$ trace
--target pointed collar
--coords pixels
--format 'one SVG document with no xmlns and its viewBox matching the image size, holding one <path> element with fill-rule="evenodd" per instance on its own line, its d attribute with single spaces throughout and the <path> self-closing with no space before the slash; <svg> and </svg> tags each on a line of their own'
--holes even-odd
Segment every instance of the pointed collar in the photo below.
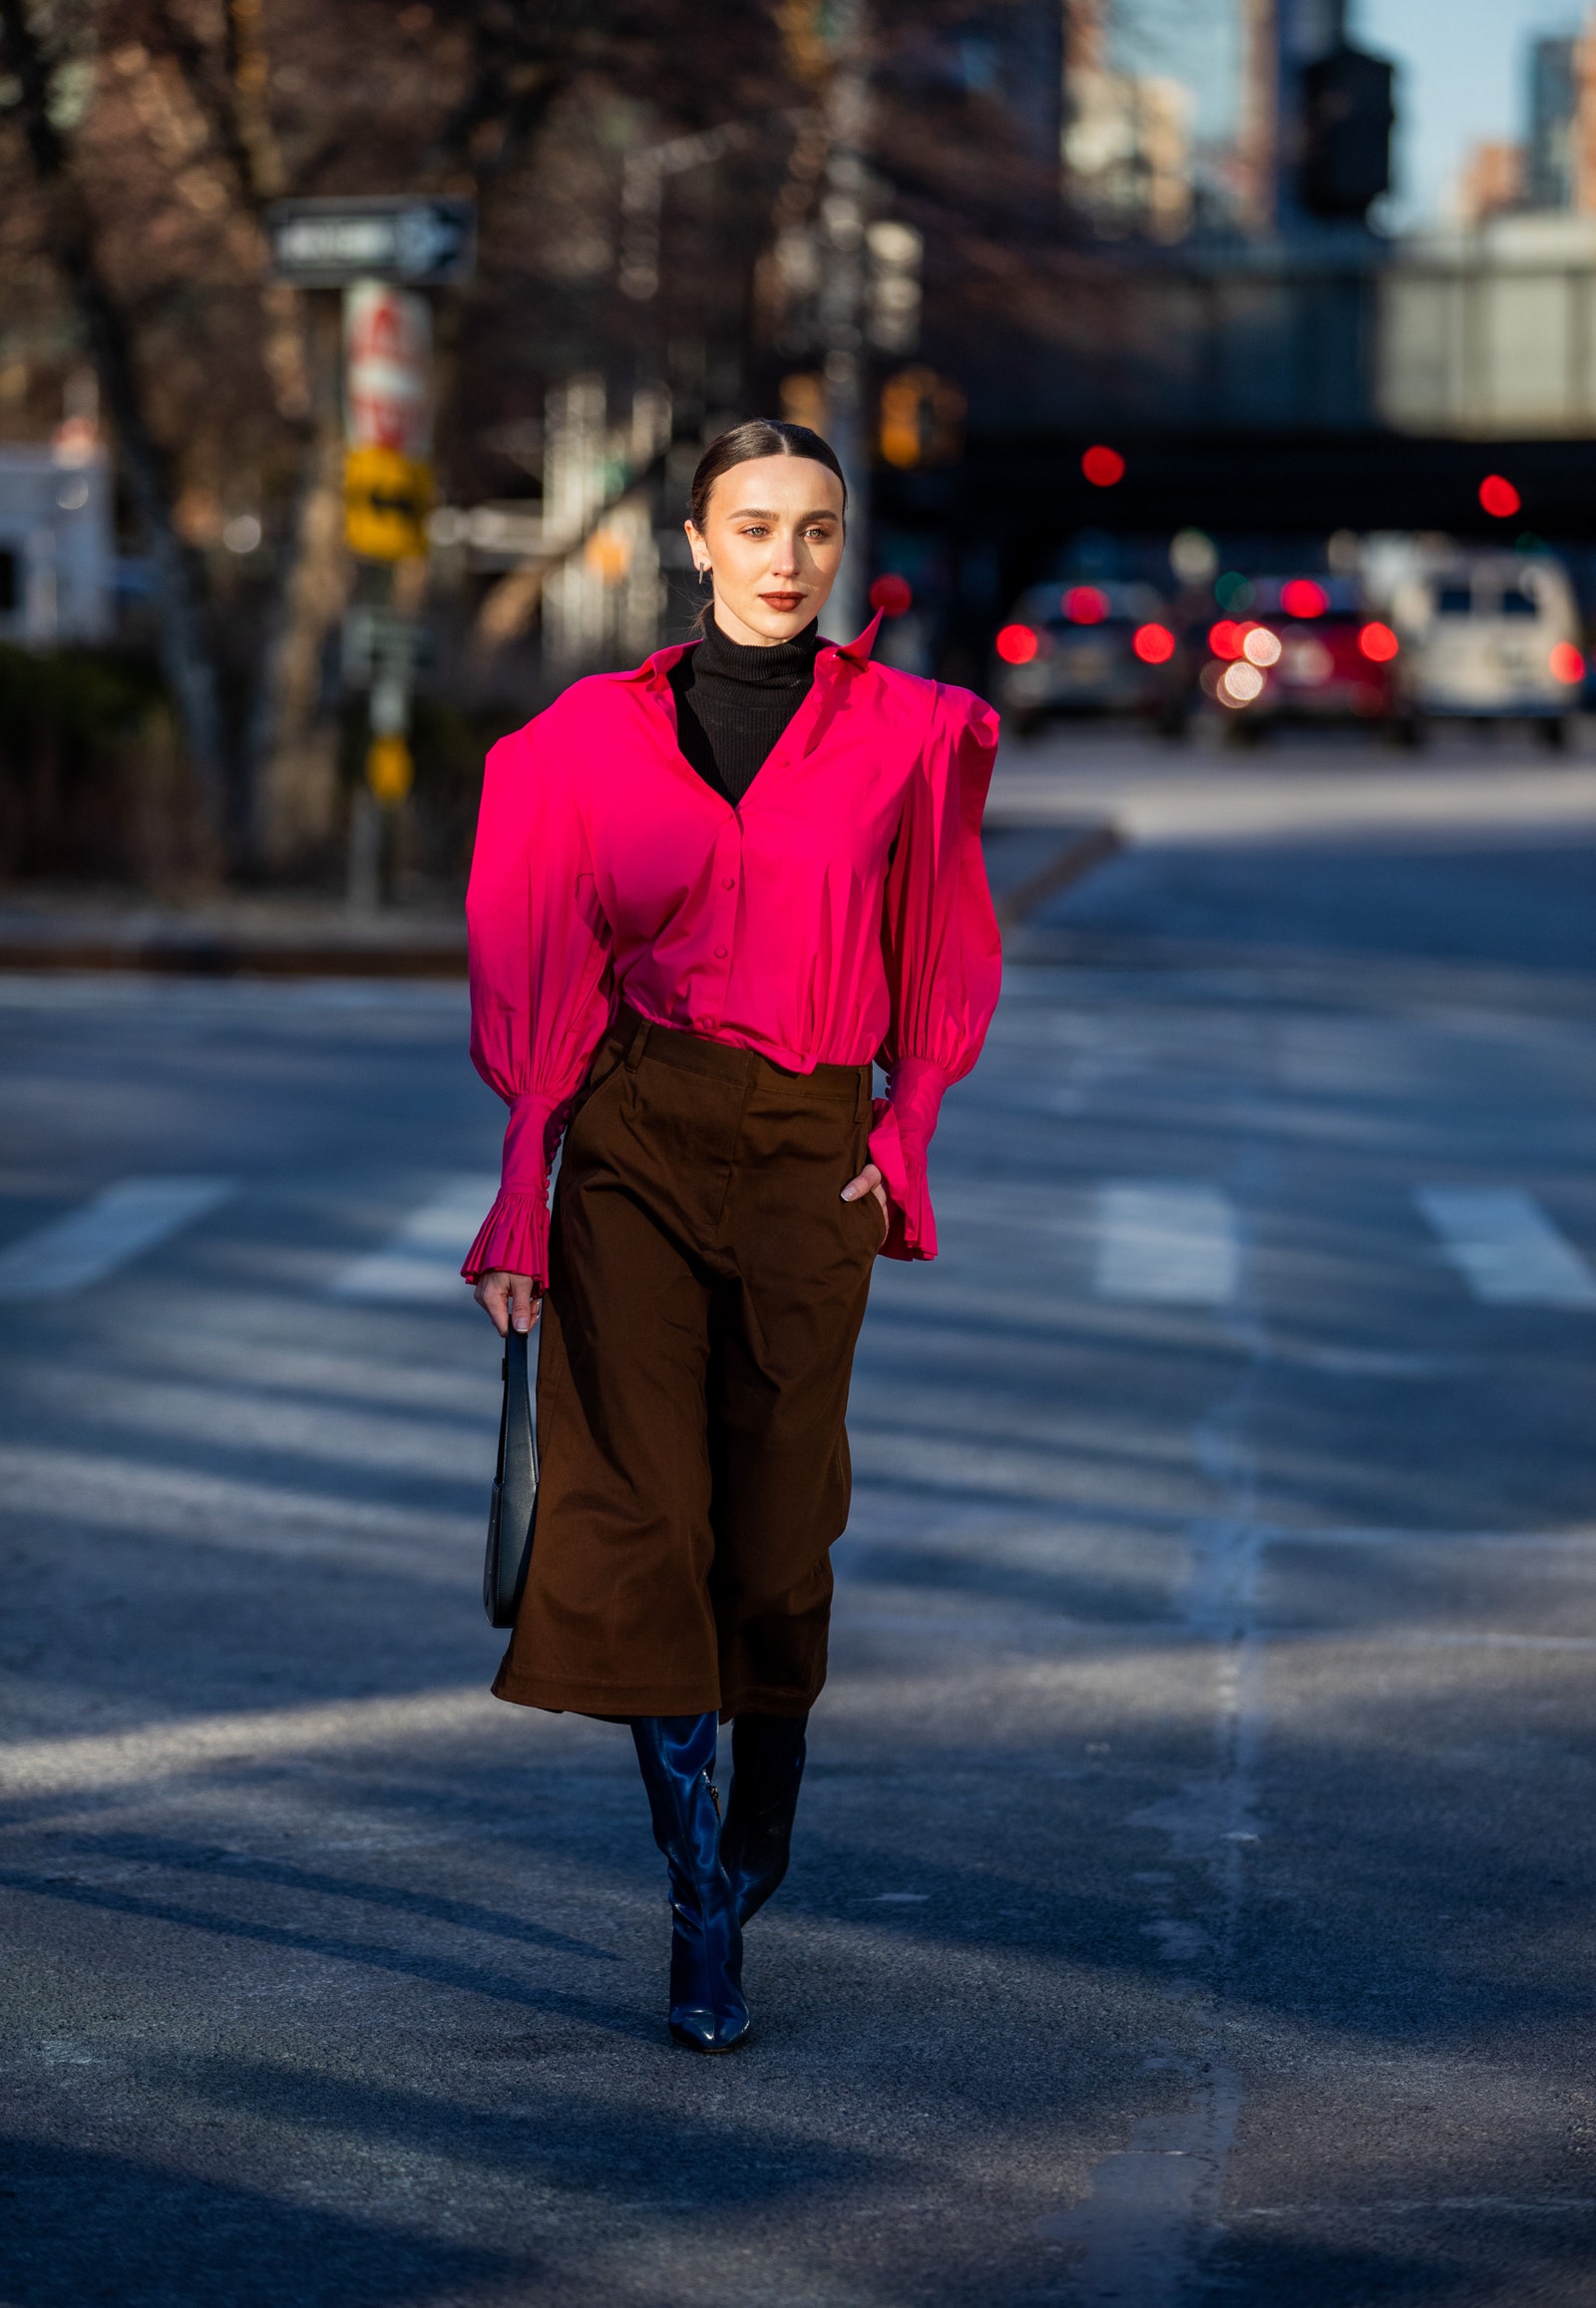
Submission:
<svg viewBox="0 0 1596 2308">
<path fill-rule="evenodd" d="M 863 630 L 852 642 L 833 644 L 838 655 L 860 669 L 870 662 L 883 619 L 884 612 L 879 609 Z"/>
</svg>

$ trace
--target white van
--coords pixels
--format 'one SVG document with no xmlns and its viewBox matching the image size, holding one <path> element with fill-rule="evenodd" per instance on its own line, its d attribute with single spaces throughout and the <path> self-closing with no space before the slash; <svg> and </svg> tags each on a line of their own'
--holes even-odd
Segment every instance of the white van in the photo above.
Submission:
<svg viewBox="0 0 1596 2308">
<path fill-rule="evenodd" d="M 1562 742 L 1568 717 L 1579 707 L 1584 670 L 1578 613 L 1566 571 L 1551 557 L 1498 553 L 1459 554 L 1408 572 L 1392 591 L 1392 613 L 1402 643 L 1400 662 L 1404 710 L 1412 718 L 1532 719 L 1541 725 L 1549 743 Z"/>
</svg>

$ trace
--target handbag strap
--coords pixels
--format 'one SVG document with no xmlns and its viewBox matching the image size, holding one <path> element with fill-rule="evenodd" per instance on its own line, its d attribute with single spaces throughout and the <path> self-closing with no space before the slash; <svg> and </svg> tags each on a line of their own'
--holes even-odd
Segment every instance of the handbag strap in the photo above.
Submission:
<svg viewBox="0 0 1596 2308">
<path fill-rule="evenodd" d="M 505 1392 L 501 1428 L 499 1479 L 503 1487 L 504 1529 L 515 1534 L 518 1545 L 530 1524 L 536 1497 L 537 1457 L 529 1384 L 529 1335 L 512 1329 L 507 1336 L 504 1360 Z"/>
</svg>

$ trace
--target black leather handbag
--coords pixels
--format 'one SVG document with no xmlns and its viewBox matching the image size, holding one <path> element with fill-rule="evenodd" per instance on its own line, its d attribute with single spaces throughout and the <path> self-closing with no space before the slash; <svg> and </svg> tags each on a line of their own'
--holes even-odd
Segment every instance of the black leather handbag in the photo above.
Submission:
<svg viewBox="0 0 1596 2308">
<path fill-rule="evenodd" d="M 513 1626 L 519 1608 L 532 1549 L 538 1486 L 538 1455 L 529 1384 L 529 1335 L 511 1330 L 507 1336 L 502 1365 L 504 1392 L 496 1471 L 491 1500 L 484 1571 L 484 1606 L 491 1625 L 499 1629 Z"/>
</svg>

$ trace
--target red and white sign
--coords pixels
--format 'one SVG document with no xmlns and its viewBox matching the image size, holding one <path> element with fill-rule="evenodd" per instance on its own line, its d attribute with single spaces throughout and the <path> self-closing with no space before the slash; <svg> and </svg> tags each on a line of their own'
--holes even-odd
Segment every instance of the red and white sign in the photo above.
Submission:
<svg viewBox="0 0 1596 2308">
<path fill-rule="evenodd" d="M 385 447 L 413 459 L 425 459 L 430 447 L 431 314 L 425 298 L 381 282 L 365 281 L 352 284 L 344 291 L 344 355 L 346 434 L 350 448 Z"/>
</svg>

